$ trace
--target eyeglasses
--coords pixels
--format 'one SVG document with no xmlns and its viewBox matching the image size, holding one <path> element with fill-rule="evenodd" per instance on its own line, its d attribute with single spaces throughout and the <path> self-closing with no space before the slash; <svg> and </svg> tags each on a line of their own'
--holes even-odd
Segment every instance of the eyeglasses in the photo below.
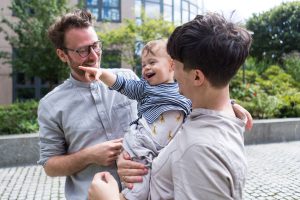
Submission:
<svg viewBox="0 0 300 200">
<path fill-rule="evenodd" d="M 80 57 L 84 58 L 90 55 L 91 51 L 91 47 L 92 48 L 94 52 L 98 53 L 100 52 L 102 48 L 102 44 L 101 41 L 97 41 L 95 42 L 91 45 L 89 45 L 76 49 L 62 48 L 65 50 L 77 52 Z"/>
</svg>

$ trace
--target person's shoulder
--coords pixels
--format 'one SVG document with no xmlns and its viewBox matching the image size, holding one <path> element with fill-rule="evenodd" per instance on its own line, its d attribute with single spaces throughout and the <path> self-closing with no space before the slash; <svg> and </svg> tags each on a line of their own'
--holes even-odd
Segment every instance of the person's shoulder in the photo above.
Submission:
<svg viewBox="0 0 300 200">
<path fill-rule="evenodd" d="M 56 97 L 61 95 L 59 94 L 64 91 L 71 86 L 71 82 L 70 84 L 69 79 L 65 80 L 64 82 L 57 86 L 43 97 L 40 101 L 40 103 L 46 102 L 53 98 L 58 98 Z"/>
<path fill-rule="evenodd" d="M 135 79 L 137 80 L 139 79 L 135 73 L 130 69 L 122 68 L 114 68 L 112 69 L 108 69 L 108 70 L 117 75 L 119 75 L 125 78 L 131 79 Z"/>
</svg>

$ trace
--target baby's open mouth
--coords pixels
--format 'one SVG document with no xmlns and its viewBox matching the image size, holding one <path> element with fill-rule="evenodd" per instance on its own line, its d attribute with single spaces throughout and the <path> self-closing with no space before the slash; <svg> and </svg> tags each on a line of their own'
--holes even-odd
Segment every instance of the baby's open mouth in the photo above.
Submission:
<svg viewBox="0 0 300 200">
<path fill-rule="evenodd" d="M 155 75 L 155 73 L 147 73 L 146 75 L 145 73 L 145 78 L 149 79 Z"/>
</svg>

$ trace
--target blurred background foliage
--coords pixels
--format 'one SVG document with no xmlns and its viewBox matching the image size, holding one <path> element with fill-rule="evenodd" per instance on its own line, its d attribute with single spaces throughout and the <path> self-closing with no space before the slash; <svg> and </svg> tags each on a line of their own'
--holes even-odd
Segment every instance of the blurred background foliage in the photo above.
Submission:
<svg viewBox="0 0 300 200">
<path fill-rule="evenodd" d="M 300 117 L 300 1 L 282 3 L 282 4 L 261 14 L 255 14 L 247 20 L 245 25 L 253 34 L 253 44 L 251 48 L 250 56 L 230 83 L 231 97 L 248 110 L 255 119 L 262 119 L 296 117 Z M 2 18 L 2 22 L 14 30 L 16 34 L 7 37 L 13 47 L 20 48 L 19 53 L 24 52 L 28 49 L 40 48 L 38 55 L 24 56 L 24 60 L 15 60 L 13 64 L 26 67 L 15 68 L 29 75 L 36 74 L 49 80 L 53 77 L 61 77 L 61 80 L 67 76 L 66 71 L 62 71 L 61 61 L 56 60 L 56 55 L 45 35 L 46 28 L 55 18 L 55 16 L 68 10 L 65 6 L 65 1 L 58 1 L 52 0 L 34 6 L 40 6 L 41 13 L 36 13 L 32 16 L 23 16 L 22 10 L 13 3 L 11 8 L 21 20 L 16 24 Z M 140 52 L 144 44 L 150 40 L 168 37 L 175 27 L 174 25 L 161 19 L 151 19 L 143 15 L 140 24 L 128 19 L 120 28 L 108 31 L 102 30 L 97 33 L 102 40 L 104 50 L 121 51 L 122 60 L 132 67 L 136 73 L 140 75 Z M 20 102 L 7 106 L 0 106 L 0 120 L 6 123 L 0 123 L 0 134 L 38 132 L 37 119 L 37 100 L 27 102 Z M 117 58 L 115 53 L 107 54 L 103 53 L 102 67 L 112 67 L 107 64 Z M 38 64 L 42 62 L 50 63 L 41 69 Z M 36 16 L 40 19 L 32 19 L 29 24 L 25 19 Z M 0 56 L 8 56 L 4 52 L 0 52 Z M 52 56 L 45 55 L 45 51 Z"/>
</svg>

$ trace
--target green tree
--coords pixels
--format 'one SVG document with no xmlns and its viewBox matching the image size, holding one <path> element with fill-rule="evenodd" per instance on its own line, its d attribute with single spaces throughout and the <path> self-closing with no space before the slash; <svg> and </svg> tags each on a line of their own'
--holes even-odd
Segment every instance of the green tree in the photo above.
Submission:
<svg viewBox="0 0 300 200">
<path fill-rule="evenodd" d="M 146 43 L 151 40 L 163 38 L 168 38 L 174 29 L 176 27 L 170 22 L 165 21 L 161 18 L 155 19 L 147 17 L 143 14 L 142 14 L 140 23 L 138 23 L 134 20 L 125 20 L 125 23 L 120 27 L 116 29 L 108 31 L 104 31 L 98 32 L 99 36 L 103 42 L 103 49 L 116 49 L 121 50 L 122 54 L 122 59 L 131 66 L 132 66 L 134 71 L 139 74 L 140 70 L 138 66 L 140 66 L 140 51 L 142 47 Z M 102 56 L 105 57 L 105 55 Z"/>
<path fill-rule="evenodd" d="M 9 8 L 12 12 L 15 19 L 11 20 L 10 18 L 4 17 L 3 12 L 1 18 L 1 25 L 0 32 L 4 33 L 6 39 L 13 48 L 13 54 L 6 52 L 0 52 L 0 58 L 3 58 L 5 62 L 11 63 L 13 67 L 13 73 L 20 72 L 25 74 L 25 76 L 30 77 L 36 76 L 41 78 L 44 80 L 49 81 L 50 87 L 56 82 L 66 77 L 68 73 L 68 68 L 58 59 L 51 43 L 47 37 L 46 31 L 51 24 L 55 21 L 56 17 L 69 10 L 67 0 L 12 0 L 11 6 Z"/>
<path fill-rule="evenodd" d="M 263 13 L 258 15 L 254 14 L 246 23 L 246 28 L 254 32 L 253 37 L 253 43 L 251 49 L 251 55 L 255 57 L 259 61 L 265 60 L 273 64 L 278 63 L 282 63 L 282 56 L 291 52 L 300 50 L 300 4 L 299 0 L 294 2 L 282 3 L 282 4 L 269 10 Z"/>
</svg>

